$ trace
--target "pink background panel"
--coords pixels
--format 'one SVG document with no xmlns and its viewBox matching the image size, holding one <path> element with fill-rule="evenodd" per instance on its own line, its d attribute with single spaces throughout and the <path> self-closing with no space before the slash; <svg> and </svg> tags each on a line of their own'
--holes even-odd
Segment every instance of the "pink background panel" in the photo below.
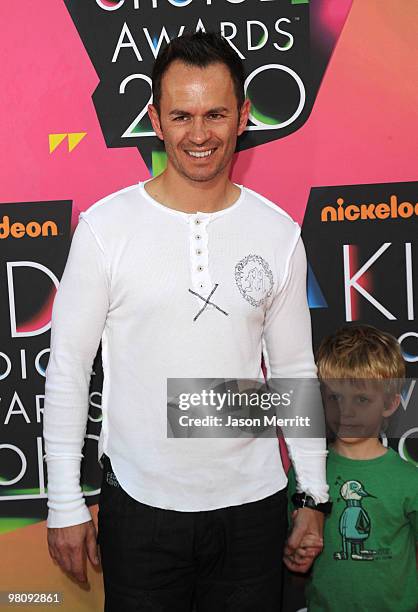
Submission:
<svg viewBox="0 0 418 612">
<path fill-rule="evenodd" d="M 1 128 L 3 144 L 0 154 L 0 201 L 5 202 L 69 199 L 82 211 L 103 196 L 147 176 L 147 170 L 136 148 L 107 149 L 91 98 L 98 82 L 98 78 L 63 2 L 55 0 L 44 0 L 40 2 L 17 3 L 11 8 L 0 7 L 0 23 L 9 23 L 2 33 L 2 43 L 8 51 L 9 61 L 3 63 L 2 72 L 3 80 L 1 94 L 3 111 L 1 121 Z M 48 133 L 88 132 L 86 136 L 72 152 L 68 153 L 68 146 L 65 141 L 50 155 Z"/>
<path fill-rule="evenodd" d="M 329 65 L 310 118 L 298 132 L 284 139 L 241 153 L 234 169 L 234 178 L 276 201 L 300 222 L 303 216 L 311 186 L 338 185 L 417 180 L 418 88 L 418 39 L 416 35 L 418 20 L 418 3 L 414 0 L 403 0 L 402 4 L 389 0 L 355 0 Z"/>
<path fill-rule="evenodd" d="M 302 220 L 310 187 L 320 185 L 400 181 L 416 179 L 416 147 L 413 136 L 418 127 L 417 85 L 418 51 L 416 32 L 418 5 L 415 0 L 403 0 L 402 7 L 391 0 L 354 0 L 351 11 L 327 70 L 315 105 L 309 120 L 298 132 L 288 137 L 241 153 L 234 166 L 233 179 L 257 190 L 278 203 L 298 220 Z M 3 142 L 0 154 L 0 201 L 9 202 L 62 199 L 73 199 L 76 208 L 83 210 L 108 193 L 148 177 L 148 172 L 136 148 L 107 149 L 90 96 L 99 81 L 63 3 L 55 0 L 45 0 L 41 3 L 26 3 L 0 8 L 0 22 L 9 24 L 2 37 L 3 57 L 9 57 L 3 66 L 1 133 Z M 48 133 L 88 132 L 80 144 L 70 154 L 65 141 L 53 153 L 49 154 Z"/>
</svg>

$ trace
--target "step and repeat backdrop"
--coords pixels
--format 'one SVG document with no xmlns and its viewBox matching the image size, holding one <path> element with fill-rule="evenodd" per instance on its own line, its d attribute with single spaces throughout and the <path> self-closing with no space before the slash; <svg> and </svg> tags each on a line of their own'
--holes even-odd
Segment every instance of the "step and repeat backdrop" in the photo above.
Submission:
<svg viewBox="0 0 418 612">
<path fill-rule="evenodd" d="M 416 132 L 418 127 L 417 43 L 418 7 L 416 0 L 153 0 L 45 0 L 41 3 L 18 2 L 0 7 L 3 52 L 0 169 L 0 487 L 0 591 L 62 593 L 61 610 L 97 611 L 103 607 L 102 575 L 89 567 L 89 586 L 83 589 L 66 577 L 49 558 L 46 542 L 47 484 L 42 434 L 45 371 L 48 364 L 51 310 L 79 214 L 103 196 L 163 171 L 166 156 L 153 131 L 146 112 L 151 99 L 151 69 L 159 50 L 177 35 L 200 30 L 220 31 L 245 64 L 246 93 L 253 104 L 249 124 L 240 141 L 233 169 L 233 178 L 278 203 L 301 224 L 309 263 L 307 287 L 315 344 L 343 323 L 355 321 L 373 324 L 394 334 L 400 341 L 411 378 L 418 376 L 418 309 L 416 275 L 418 268 L 417 221 L 418 217 Z M 97 445 L 101 424 L 101 361 L 99 352 L 93 370 L 81 485 L 95 518 L 102 471 L 97 462 Z M 418 392 L 412 380 L 401 402 L 406 424 L 399 439 L 386 441 L 405 459 L 418 467 L 417 427 L 411 427 L 411 411 L 416 410 Z M 285 612 L 304 609 L 304 578 L 286 575 Z"/>
</svg>

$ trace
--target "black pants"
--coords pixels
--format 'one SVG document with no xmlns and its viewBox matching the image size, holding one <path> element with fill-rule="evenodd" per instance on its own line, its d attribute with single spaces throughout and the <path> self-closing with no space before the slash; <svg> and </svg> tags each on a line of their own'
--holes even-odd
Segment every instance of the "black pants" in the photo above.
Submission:
<svg viewBox="0 0 418 612">
<path fill-rule="evenodd" d="M 156 612 L 190 612 L 193 608 L 200 612 L 279 612 L 281 603 L 282 557 L 286 528 L 286 491 L 281 491 L 260 501 L 211 511 L 193 512 L 179 512 L 151 507 L 134 500 L 122 489 L 112 471 L 109 459 L 105 457 L 103 479 L 99 507 L 99 541 L 102 561 L 105 591 L 105 612 L 151 611 Z"/>
</svg>

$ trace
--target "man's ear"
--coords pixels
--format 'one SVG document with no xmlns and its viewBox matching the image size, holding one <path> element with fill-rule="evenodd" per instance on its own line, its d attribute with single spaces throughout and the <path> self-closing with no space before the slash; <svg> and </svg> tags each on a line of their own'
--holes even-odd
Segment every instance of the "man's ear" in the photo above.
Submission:
<svg viewBox="0 0 418 612">
<path fill-rule="evenodd" d="M 246 98 L 240 109 L 238 129 L 238 136 L 240 136 L 244 131 L 247 125 L 251 108 L 251 104 L 250 99 Z"/>
<path fill-rule="evenodd" d="M 401 398 L 401 394 L 396 394 L 392 396 L 385 403 L 385 409 L 383 412 L 383 416 L 386 417 L 390 417 L 396 411 L 399 406 Z"/>
<path fill-rule="evenodd" d="M 149 104 L 148 107 L 148 114 L 154 131 L 159 139 L 163 141 L 164 139 L 160 121 L 159 114 L 156 108 L 153 104 Z"/>
</svg>

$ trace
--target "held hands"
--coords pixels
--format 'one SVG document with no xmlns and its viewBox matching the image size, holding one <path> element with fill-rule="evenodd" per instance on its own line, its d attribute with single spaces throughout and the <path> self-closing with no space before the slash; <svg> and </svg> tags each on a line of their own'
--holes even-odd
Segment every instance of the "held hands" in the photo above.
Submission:
<svg viewBox="0 0 418 612">
<path fill-rule="evenodd" d="M 308 508 L 299 508 L 293 512 L 292 516 L 293 522 L 293 527 L 285 546 L 284 553 L 284 562 L 287 568 L 295 572 L 307 572 L 313 563 L 316 557 L 322 552 L 323 544 L 323 537 L 324 514 L 316 510 Z"/>
<path fill-rule="evenodd" d="M 73 578 L 82 583 L 87 583 L 86 562 L 86 554 L 92 564 L 97 567 L 100 564 L 96 539 L 96 529 L 92 520 L 87 522 L 69 527 L 57 528 L 48 528 L 48 541 L 49 553 L 53 560 L 57 562 L 59 566 Z"/>
</svg>

